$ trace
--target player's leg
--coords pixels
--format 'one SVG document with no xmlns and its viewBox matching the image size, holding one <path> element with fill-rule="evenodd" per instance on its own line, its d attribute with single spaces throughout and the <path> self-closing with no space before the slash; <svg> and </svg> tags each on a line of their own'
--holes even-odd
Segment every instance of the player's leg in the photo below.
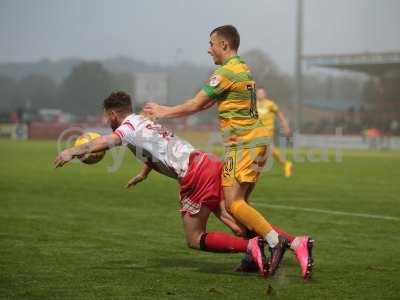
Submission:
<svg viewBox="0 0 400 300">
<path fill-rule="evenodd" d="M 224 166 L 222 174 L 222 182 L 226 207 L 230 214 L 232 214 L 236 219 L 250 230 L 256 231 L 258 235 L 265 237 L 268 233 L 272 231 L 272 227 L 261 214 L 247 203 L 247 198 L 250 192 L 254 187 L 254 183 L 256 182 L 261 171 L 259 168 L 265 164 L 268 154 L 266 146 L 259 149 L 227 149 L 225 155 L 224 162 Z M 272 246 L 278 243 L 276 234 L 276 239 L 268 243 Z M 260 155 L 265 157 L 260 158 Z"/>
<path fill-rule="evenodd" d="M 278 232 L 282 236 L 286 238 L 289 242 L 290 248 L 293 251 L 300 266 L 302 276 L 305 280 L 311 277 L 312 269 L 314 262 L 312 255 L 312 250 L 314 245 L 314 241 L 311 237 L 306 235 L 300 236 L 295 236 L 274 225 L 273 226 L 274 230 Z"/>
<path fill-rule="evenodd" d="M 183 227 L 187 245 L 190 248 L 196 249 L 200 249 L 200 243 L 201 237 L 206 231 L 206 227 L 209 216 L 211 212 L 207 207 L 202 207 L 198 213 L 194 215 L 192 215 L 188 212 L 183 213 L 182 216 Z"/>
<path fill-rule="evenodd" d="M 231 214 L 241 223 L 245 225 L 248 229 L 254 231 L 259 235 L 266 238 L 267 241 L 270 246 L 273 247 L 278 243 L 278 237 L 277 233 L 268 235 L 274 232 L 271 225 L 267 221 L 258 211 L 247 203 L 246 198 L 247 192 L 250 187 L 250 183 L 240 183 L 235 179 L 232 184 L 232 185 L 228 187 L 224 187 L 224 193 L 226 206 Z"/>
<path fill-rule="evenodd" d="M 313 264 L 312 249 L 315 241 L 310 237 L 305 235 L 303 236 L 295 236 L 272 224 L 273 229 L 281 236 L 282 236 L 288 240 L 290 248 L 294 253 L 299 264 L 303 278 L 307 279 L 311 276 Z M 244 226 L 235 220 L 225 209 L 225 201 L 221 201 L 219 212 L 214 212 L 218 218 L 235 232 L 235 234 L 242 236 L 249 239 L 253 238 L 257 236 L 255 232 L 247 230 Z M 235 271 L 240 272 L 258 272 L 258 267 L 251 256 L 246 253 L 240 264 L 236 267 Z M 246 202 L 255 186 L 251 185 L 246 194 Z"/>
<path fill-rule="evenodd" d="M 252 257 L 246 253 L 240 263 L 235 269 L 236 272 L 240 272 L 251 273 L 257 272 L 258 270 L 257 264 L 253 261 Z M 257 235 L 258 234 L 253 231 L 251 231 L 246 228 L 243 236 L 248 239 L 250 239 L 256 237 Z M 245 198 L 245 199 L 247 203 L 250 196 L 250 195 L 254 189 L 255 185 L 256 184 L 251 184 L 246 193 Z"/>
<path fill-rule="evenodd" d="M 314 244 L 314 240 L 310 237 L 306 235 L 302 236 L 296 236 L 285 231 L 276 225 L 272 225 L 273 229 L 281 236 L 282 236 L 288 240 L 290 248 L 294 253 L 299 264 L 300 265 L 301 273 L 304 279 L 310 278 L 314 261 L 312 255 L 312 249 Z M 236 269 L 236 271 L 241 272 L 256 272 L 255 264 L 249 255 L 245 255 L 240 264 Z M 249 239 L 257 235 L 253 232 L 249 231 L 245 234 Z M 254 184 L 248 191 L 246 197 L 246 201 L 247 201 L 254 187 Z"/>
<path fill-rule="evenodd" d="M 250 256 L 246 254 L 239 265 L 235 270 L 238 272 L 253 272 L 257 271 L 256 265 Z M 272 228 L 278 233 L 278 235 L 283 237 L 287 239 L 289 243 L 295 239 L 295 237 L 294 236 L 289 234 L 278 227 L 275 227 L 277 226 L 271 224 Z M 254 183 L 251 183 L 245 195 L 245 199 L 248 204 L 249 200 L 251 194 L 254 189 L 255 185 Z M 246 230 L 245 237 L 250 239 L 255 237 L 258 234 L 255 232 L 250 230 Z"/>
<path fill-rule="evenodd" d="M 286 161 L 282 156 L 278 148 L 274 146 L 273 145 L 272 151 L 272 155 L 274 159 L 278 162 L 279 162 L 280 165 L 284 166 L 284 165 Z"/>
<path fill-rule="evenodd" d="M 244 225 L 240 223 L 231 215 L 227 211 L 225 205 L 225 201 L 221 200 L 218 210 L 213 210 L 213 212 L 218 219 L 232 230 L 236 234 L 234 235 L 240 236 L 246 239 L 252 239 L 258 236 L 254 232 L 250 232 Z M 246 253 L 240 264 L 235 269 L 236 272 L 240 272 L 255 273 L 259 271 L 259 268 L 257 264 L 253 259 L 251 254 Z M 266 261 L 266 257 L 264 252 L 262 250 L 263 260 Z"/>
<path fill-rule="evenodd" d="M 236 181 L 231 188 L 226 189 L 224 188 L 226 204 L 230 212 L 238 221 L 246 226 L 250 230 L 256 232 L 259 236 L 263 237 L 270 247 L 270 256 L 267 268 L 270 275 L 274 275 L 279 266 L 288 245 L 286 239 L 280 236 L 258 211 L 247 203 L 245 197 L 249 184 L 238 184 Z"/>
<path fill-rule="evenodd" d="M 263 239 L 255 234 L 250 237 L 248 235 L 248 229 L 244 225 L 240 223 L 231 215 L 227 211 L 225 205 L 225 201 L 221 200 L 218 209 L 214 209 L 213 212 L 218 219 L 227 226 L 238 236 L 244 237 L 244 238 L 249 240 L 254 239 L 257 237 L 262 240 Z M 259 264 L 252 258 L 254 257 L 251 252 L 247 252 L 244 257 L 241 264 L 234 271 L 241 272 L 259 272 L 260 268 Z M 261 247 L 261 252 L 263 264 L 263 268 L 265 268 L 267 259 L 264 252 L 264 244 Z"/>
<path fill-rule="evenodd" d="M 224 232 L 207 232 L 206 227 L 210 211 L 210 210 L 207 206 L 203 205 L 199 213 L 192 215 L 188 213 L 183 214 L 182 219 L 187 243 L 190 248 L 196 249 L 204 251 L 224 253 L 239 253 L 237 252 L 249 253 L 254 261 L 258 264 L 261 273 L 265 275 L 265 256 L 263 256 L 263 240 L 257 237 L 253 239 L 249 240 L 233 236 Z"/>
<path fill-rule="evenodd" d="M 249 189 L 248 187 L 245 197 L 246 202 L 250 202 L 249 201 L 250 196 L 253 191 L 255 187 L 255 185 L 256 184 L 252 183 L 249 185 Z"/>
<path fill-rule="evenodd" d="M 277 232 L 273 229 L 271 225 L 255 208 L 248 204 L 248 196 L 250 191 L 254 186 L 266 161 L 269 152 L 267 147 L 259 147 L 252 149 L 240 149 L 242 150 L 230 149 L 226 153 L 222 181 L 224 189 L 225 200 L 227 209 L 233 216 L 236 219 L 250 230 L 255 232 L 266 240 L 270 247 L 271 255 L 269 263 L 270 274 L 273 275 L 279 266 L 280 262 L 287 247 L 287 240 L 282 237 L 279 237 Z"/>
<path fill-rule="evenodd" d="M 295 236 L 272 224 L 272 228 L 281 236 L 288 240 L 290 249 L 293 251 L 300 266 L 301 272 L 304 279 L 308 279 L 311 275 L 314 262 L 312 255 L 312 249 L 314 245 L 314 241 L 311 237 L 306 235 L 300 236 Z M 242 259 L 241 263 L 236 269 L 236 271 L 243 272 L 255 272 L 254 263 L 249 255 L 245 255 L 244 259 Z M 246 194 L 246 201 L 248 202 L 250 195 L 253 190 L 255 185 L 253 183 L 248 190 Z M 247 231 L 246 236 L 248 238 L 253 238 L 257 234 L 251 231 Z"/>
<path fill-rule="evenodd" d="M 293 251 L 300 266 L 301 272 L 304 279 L 308 279 L 311 275 L 314 262 L 312 255 L 312 249 L 314 244 L 314 240 L 310 237 L 306 235 L 302 236 L 296 236 L 285 231 L 278 226 L 272 225 L 272 228 L 281 236 L 288 240 L 290 249 Z M 236 271 L 241 272 L 255 272 L 254 264 L 255 265 L 250 256 L 246 255 L 240 264 L 236 269 Z M 246 194 L 246 201 L 248 201 L 250 195 L 254 188 L 253 184 L 248 190 Z M 253 238 L 257 234 L 251 231 L 247 231 L 246 236 L 248 238 Z"/>
<path fill-rule="evenodd" d="M 292 175 L 293 165 L 291 161 L 285 159 L 281 154 L 278 148 L 274 146 L 272 150 L 272 155 L 275 160 L 279 162 L 283 169 L 285 177 L 289 177 Z"/>
<path fill-rule="evenodd" d="M 214 209 L 213 212 L 214 214 L 218 219 L 232 230 L 236 236 L 244 237 L 247 238 L 247 234 L 248 230 L 247 229 L 244 225 L 240 223 L 231 215 L 227 212 L 225 204 L 225 200 L 224 202 L 223 200 L 219 202 L 219 206 L 218 209 Z"/>
<path fill-rule="evenodd" d="M 199 213 L 192 215 L 189 213 L 185 213 L 182 217 L 184 230 L 187 243 L 190 248 L 213 252 L 247 252 L 248 241 L 244 239 L 233 236 L 223 232 L 206 232 L 207 221 L 211 211 L 208 207 L 203 205 Z"/>
<path fill-rule="evenodd" d="M 282 229 L 274 225 L 271 225 L 273 229 L 274 230 L 281 236 L 287 239 L 289 243 L 290 244 L 296 237 L 286 232 Z M 251 194 L 254 189 L 255 185 L 254 183 L 251 183 L 250 186 L 247 191 L 245 197 L 246 202 L 249 202 L 249 199 Z M 246 234 L 247 237 L 252 237 L 257 233 L 249 231 L 248 231 Z M 275 150 L 275 147 L 274 148 Z"/>
</svg>

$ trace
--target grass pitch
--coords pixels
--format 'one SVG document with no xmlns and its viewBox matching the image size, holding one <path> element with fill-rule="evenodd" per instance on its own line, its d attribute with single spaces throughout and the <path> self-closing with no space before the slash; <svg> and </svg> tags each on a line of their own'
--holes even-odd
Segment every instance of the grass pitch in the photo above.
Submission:
<svg viewBox="0 0 400 300">
<path fill-rule="evenodd" d="M 0 140 L 0 299 L 239 299 L 399 299 L 400 295 L 400 154 L 395 152 L 344 152 L 342 163 L 334 162 L 306 163 L 296 163 L 294 178 L 284 179 L 278 166 L 263 175 L 253 195 L 255 204 L 272 222 L 295 234 L 308 233 L 316 239 L 315 252 L 316 265 L 313 279 L 306 283 L 300 278 L 299 269 L 292 253 L 288 252 L 276 277 L 268 280 L 254 275 L 235 274 L 232 270 L 242 257 L 237 254 L 213 254 L 187 249 L 182 232 L 178 204 L 178 184 L 153 172 L 145 182 L 130 190 L 125 190 L 123 186 L 131 176 L 135 175 L 140 166 L 128 152 L 121 167 L 115 172 L 107 171 L 112 163 L 110 154 L 98 165 L 70 164 L 59 170 L 53 170 L 52 162 L 56 154 L 55 142 L 20 142 Z M 208 229 L 225 229 L 212 218 Z"/>
</svg>

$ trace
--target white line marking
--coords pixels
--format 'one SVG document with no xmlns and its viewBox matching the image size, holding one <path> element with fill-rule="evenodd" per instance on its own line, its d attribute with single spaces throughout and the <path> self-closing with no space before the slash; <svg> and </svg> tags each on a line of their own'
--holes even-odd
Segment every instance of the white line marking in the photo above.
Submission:
<svg viewBox="0 0 400 300">
<path fill-rule="evenodd" d="M 303 211 L 310 212 L 321 213 L 335 215 L 342 215 L 347 216 L 358 217 L 374 219 L 388 220 L 395 221 L 400 221 L 400 218 L 396 217 L 377 215 L 362 213 L 354 213 L 328 210 L 309 208 L 304 208 L 291 206 L 279 205 L 272 205 L 256 202 L 255 203 L 256 206 L 274 208 L 278 209 L 291 210 Z"/>
</svg>

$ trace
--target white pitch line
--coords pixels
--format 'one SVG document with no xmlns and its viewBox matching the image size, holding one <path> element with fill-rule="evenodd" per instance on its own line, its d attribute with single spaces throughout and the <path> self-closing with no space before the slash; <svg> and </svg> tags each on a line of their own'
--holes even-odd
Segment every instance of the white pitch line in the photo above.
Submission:
<svg viewBox="0 0 400 300">
<path fill-rule="evenodd" d="M 273 205 L 256 202 L 255 203 L 256 206 L 273 208 L 280 209 L 289 210 L 304 211 L 308 212 L 321 213 L 335 215 L 342 215 L 347 216 L 358 217 L 374 219 L 388 220 L 395 221 L 400 221 L 400 218 L 388 216 L 359 213 L 354 213 L 338 211 L 328 210 L 309 208 L 304 208 L 291 206 L 279 205 Z"/>
</svg>

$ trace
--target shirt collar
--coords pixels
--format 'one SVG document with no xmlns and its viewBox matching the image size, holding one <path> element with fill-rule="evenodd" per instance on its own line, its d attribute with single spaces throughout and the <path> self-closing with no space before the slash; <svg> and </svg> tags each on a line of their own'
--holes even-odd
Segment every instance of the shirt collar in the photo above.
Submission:
<svg viewBox="0 0 400 300">
<path fill-rule="evenodd" d="M 229 62 L 234 59 L 236 59 L 240 60 L 240 56 L 239 55 L 235 55 L 235 56 L 230 57 L 224 60 L 223 65 L 225 65 Z"/>
<path fill-rule="evenodd" d="M 125 123 L 128 119 L 129 118 L 133 116 L 135 116 L 135 114 L 131 114 L 127 116 L 126 117 L 121 123 L 121 124 Z"/>
</svg>

